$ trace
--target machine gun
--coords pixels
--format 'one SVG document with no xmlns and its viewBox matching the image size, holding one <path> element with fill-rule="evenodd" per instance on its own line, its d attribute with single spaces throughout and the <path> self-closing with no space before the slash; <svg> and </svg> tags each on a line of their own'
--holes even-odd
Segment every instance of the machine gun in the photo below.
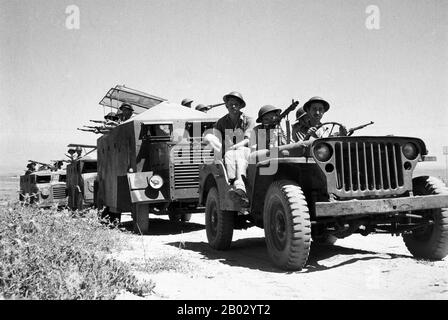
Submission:
<svg viewBox="0 0 448 320">
<path fill-rule="evenodd" d="M 107 122 L 103 120 L 88 120 L 91 122 L 103 124 L 106 124 Z"/>
<path fill-rule="evenodd" d="M 369 122 L 369 123 L 362 125 L 352 128 L 350 128 L 347 132 L 347 136 L 351 136 L 355 131 L 359 130 L 375 123 L 372 121 Z"/>
<path fill-rule="evenodd" d="M 291 140 L 290 124 L 288 116 L 291 111 L 292 111 L 298 106 L 299 102 L 298 100 L 296 101 L 295 102 L 293 98 L 290 106 L 283 111 L 277 119 L 277 123 L 280 124 L 281 120 L 284 118 L 286 118 L 286 135 L 287 143 L 289 144 Z"/>
<path fill-rule="evenodd" d="M 77 130 L 82 131 L 89 132 L 98 133 L 100 133 L 96 131 L 98 130 L 87 129 L 83 128 L 77 128 Z"/>
<path fill-rule="evenodd" d="M 216 107 L 221 106 L 226 104 L 224 103 L 220 103 L 211 105 L 204 106 L 200 105 L 196 106 L 196 110 L 204 112 L 206 112 Z"/>
<path fill-rule="evenodd" d="M 42 167 L 39 168 L 39 170 L 46 170 L 48 169 L 52 171 L 55 171 L 61 168 L 62 166 L 62 162 L 63 164 L 64 160 L 52 160 L 55 162 L 52 164 L 50 164 L 32 160 L 28 160 L 30 164 L 38 164 Z"/>
</svg>

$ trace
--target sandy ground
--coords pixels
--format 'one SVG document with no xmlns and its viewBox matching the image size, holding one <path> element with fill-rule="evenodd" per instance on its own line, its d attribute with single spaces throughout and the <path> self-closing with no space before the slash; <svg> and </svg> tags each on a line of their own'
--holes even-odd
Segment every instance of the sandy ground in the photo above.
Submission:
<svg viewBox="0 0 448 320">
<path fill-rule="evenodd" d="M 274 268 L 268 256 L 264 238 L 264 230 L 255 227 L 245 230 L 235 230 L 233 238 L 232 248 L 227 251 L 215 251 L 207 243 L 203 214 L 195 214 L 189 223 L 172 223 L 165 217 L 150 216 L 150 235 L 140 236 L 128 233 L 122 233 L 127 247 L 114 255 L 118 259 L 142 266 L 150 259 L 172 265 L 174 270 L 151 273 L 137 270 L 136 275 L 141 279 L 150 279 L 156 283 L 155 294 L 146 299 L 280 299 L 284 300 L 291 299 L 448 299 L 448 257 L 442 261 L 432 262 L 413 259 L 407 250 L 401 238 L 388 235 L 370 235 L 366 237 L 355 235 L 339 240 L 332 246 L 324 246 L 312 245 L 310 256 L 306 268 L 299 272 L 287 272 Z M 122 221 L 125 228 L 131 228 L 132 221 L 128 215 L 124 215 Z M 137 299 L 138 297 L 123 293 L 117 299 Z"/>
</svg>

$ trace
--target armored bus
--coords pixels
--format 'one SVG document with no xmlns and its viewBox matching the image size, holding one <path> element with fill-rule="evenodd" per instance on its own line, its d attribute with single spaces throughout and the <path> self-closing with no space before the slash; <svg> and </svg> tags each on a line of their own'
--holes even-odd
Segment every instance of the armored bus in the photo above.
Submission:
<svg viewBox="0 0 448 320">
<path fill-rule="evenodd" d="M 68 144 L 69 150 L 76 150 L 72 148 L 80 148 L 85 150 L 83 155 L 78 156 L 80 157 L 74 157 L 66 167 L 67 177 L 67 183 L 68 205 L 72 210 L 81 210 L 85 208 L 94 206 L 96 198 L 94 193 L 95 185 L 97 178 L 97 161 L 96 146 L 92 145 L 74 144 Z"/>
<path fill-rule="evenodd" d="M 54 206 L 61 207 L 67 205 L 66 182 L 66 169 L 60 169 L 50 165 L 44 164 L 36 171 L 31 172 L 29 171 L 20 177 L 20 181 L 19 200 L 29 204 L 35 204 L 41 207 L 50 207 Z M 31 163 L 39 163 L 30 160 Z"/>
<path fill-rule="evenodd" d="M 103 216 L 108 215 L 111 219 L 119 218 L 122 212 L 131 212 L 136 232 L 146 233 L 148 229 L 149 213 L 169 215 L 171 220 L 188 220 L 191 213 L 201 212 L 198 203 L 199 164 L 211 162 L 214 154 L 210 149 L 206 149 L 202 139 L 203 132 L 212 126 L 217 118 L 181 105 L 168 102 L 163 99 L 140 92 L 134 91 L 119 96 L 118 92 L 110 91 L 100 104 L 104 104 L 113 98 L 115 108 L 125 102 L 132 105 L 135 111 L 147 109 L 121 124 L 97 140 L 98 168 L 98 207 L 103 209 Z"/>
</svg>

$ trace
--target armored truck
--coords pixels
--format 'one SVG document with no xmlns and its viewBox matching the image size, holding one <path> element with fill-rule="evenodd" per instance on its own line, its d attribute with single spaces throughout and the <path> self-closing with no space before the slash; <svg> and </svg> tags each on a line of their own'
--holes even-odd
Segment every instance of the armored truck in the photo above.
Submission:
<svg viewBox="0 0 448 320">
<path fill-rule="evenodd" d="M 142 99 L 128 94 L 125 98 L 115 95 L 114 97 L 135 107 L 147 107 L 145 111 L 141 112 L 100 137 L 97 141 L 98 169 L 98 207 L 103 210 L 103 216 L 108 216 L 112 219 L 119 219 L 122 212 L 131 212 L 135 231 L 143 234 L 148 231 L 149 213 L 169 216 L 171 220 L 188 220 L 191 213 L 202 212 L 198 204 L 199 165 L 213 160 L 213 150 L 206 149 L 201 136 L 217 119 L 206 114 L 147 94 Z"/>
<path fill-rule="evenodd" d="M 53 169 L 47 168 L 45 169 L 39 170 L 32 172 L 28 172 L 25 174 L 20 176 L 20 181 L 19 200 L 29 204 L 34 204 L 40 207 L 51 207 L 53 206 L 62 207 L 67 205 L 66 182 L 66 169 Z"/>
<path fill-rule="evenodd" d="M 429 259 L 443 259 L 448 253 L 448 189 L 440 179 L 428 176 L 413 176 L 414 170 L 420 161 L 435 160 L 428 155 L 425 143 L 420 138 L 392 136 L 336 136 L 328 135 L 317 139 L 287 144 L 270 150 L 260 150 L 251 154 L 247 175 L 248 208 L 244 207 L 232 194 L 222 159 L 216 159 L 210 164 L 203 164 L 200 169 L 199 203 L 206 206 L 206 232 L 209 243 L 214 249 L 225 250 L 231 247 L 233 230 L 255 226 L 263 228 L 269 255 L 276 266 L 289 270 L 299 270 L 305 266 L 309 255 L 311 240 L 322 243 L 331 244 L 339 238 L 343 238 L 355 233 L 366 235 L 373 233 L 385 233 L 402 236 L 406 246 L 414 257 Z M 329 126 L 325 132 L 332 132 L 335 126 L 343 126 L 337 123 L 326 123 L 321 126 Z"/>
<path fill-rule="evenodd" d="M 97 161 L 96 146 L 79 144 L 69 144 L 68 147 L 73 148 L 79 148 L 87 150 L 83 155 L 72 159 L 66 168 L 67 178 L 67 183 L 68 205 L 72 210 L 81 210 L 85 208 L 94 206 L 96 198 L 94 193 L 96 180 L 97 180 Z"/>
</svg>

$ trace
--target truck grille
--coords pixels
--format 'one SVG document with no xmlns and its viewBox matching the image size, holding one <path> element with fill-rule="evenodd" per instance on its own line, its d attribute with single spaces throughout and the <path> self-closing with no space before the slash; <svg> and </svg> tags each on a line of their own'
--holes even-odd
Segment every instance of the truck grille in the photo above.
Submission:
<svg viewBox="0 0 448 320">
<path fill-rule="evenodd" d="M 62 199 L 66 198 L 65 186 L 63 185 L 59 185 L 55 186 L 52 186 L 52 189 L 53 199 Z"/>
<path fill-rule="evenodd" d="M 354 191 L 356 192 L 397 189 L 404 186 L 402 166 L 402 159 L 400 144 L 387 142 L 359 141 L 361 142 L 336 142 L 334 146 L 335 156 L 336 176 L 337 174 L 336 189 L 343 191 Z"/>
<path fill-rule="evenodd" d="M 199 166 L 204 163 L 212 163 L 214 159 L 213 150 L 205 150 L 202 148 L 194 148 L 191 144 L 186 146 L 177 145 L 172 148 L 172 158 L 174 166 L 174 189 L 195 188 L 196 190 L 199 186 Z"/>
</svg>

